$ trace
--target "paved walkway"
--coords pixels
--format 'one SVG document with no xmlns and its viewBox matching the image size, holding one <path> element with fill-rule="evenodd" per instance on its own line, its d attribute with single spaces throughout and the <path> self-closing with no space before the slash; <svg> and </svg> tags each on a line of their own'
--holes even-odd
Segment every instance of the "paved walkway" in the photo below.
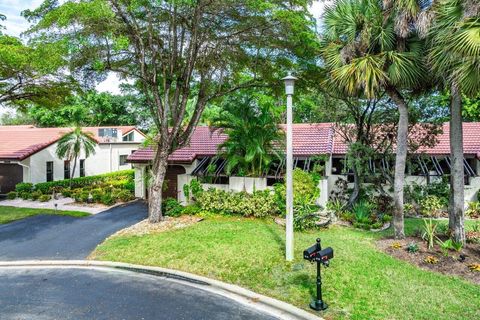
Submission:
<svg viewBox="0 0 480 320">
<path fill-rule="evenodd" d="M 0 260 L 6 261 L 40 259 L 85 259 L 105 238 L 119 230 L 134 224 L 146 218 L 148 210 L 144 203 L 139 201 L 121 205 L 100 213 L 83 218 L 76 218 L 68 216 L 44 215 L 39 215 L 3 225 L 0 225 Z"/>
<path fill-rule="evenodd" d="M 140 319 L 151 320 L 176 319 L 215 320 L 226 319 L 235 320 L 246 319 L 273 320 L 274 318 L 222 296 L 199 288 L 160 277 L 123 271 L 108 271 L 84 269 L 4 269 L 0 269 L 0 277 L 2 281 L 0 291 L 1 319 L 31 320 L 66 319 L 84 320 L 107 319 Z"/>
<path fill-rule="evenodd" d="M 4 200 L 0 201 L 0 206 L 9 206 L 29 208 L 50 209 L 55 209 L 55 204 L 57 204 L 57 209 L 60 210 L 75 211 L 79 211 L 86 212 L 92 214 L 96 214 L 104 211 L 115 206 L 110 207 L 100 204 L 95 204 L 95 206 L 91 206 L 75 205 L 73 204 L 75 200 L 71 198 L 61 198 L 57 200 L 51 200 L 47 202 L 43 202 L 30 200 L 25 200 L 18 198 L 11 200 Z"/>
</svg>

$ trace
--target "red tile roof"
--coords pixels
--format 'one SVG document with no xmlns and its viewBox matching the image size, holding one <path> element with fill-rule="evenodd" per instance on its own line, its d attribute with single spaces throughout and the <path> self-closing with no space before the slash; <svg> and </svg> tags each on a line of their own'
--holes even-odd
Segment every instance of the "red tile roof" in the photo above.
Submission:
<svg viewBox="0 0 480 320">
<path fill-rule="evenodd" d="M 340 135 L 334 132 L 334 124 L 330 123 L 321 123 L 317 124 L 293 124 L 293 154 L 297 157 L 302 157 L 329 154 L 344 155 L 347 151 L 348 146 Z M 219 131 L 212 132 L 208 127 L 200 126 L 194 131 L 189 145 L 179 149 L 172 153 L 169 157 L 169 161 L 173 162 L 190 163 L 198 157 L 216 155 L 218 146 L 228 137 Z M 474 155 L 480 158 L 480 122 L 474 123 L 464 123 L 464 154 Z M 449 134 L 449 123 L 443 124 L 443 133 L 438 136 L 438 142 L 433 148 L 425 148 L 419 151 L 434 155 L 445 155 L 450 153 Z M 128 157 L 129 162 L 147 162 L 153 159 L 155 153 L 151 147 L 138 150 Z M 286 125 L 281 125 L 282 129 L 285 129 Z"/>
<path fill-rule="evenodd" d="M 30 125 L 24 126 L 0 126 L 0 159 L 5 160 L 22 160 L 45 148 L 54 143 L 64 134 L 72 130 L 71 128 L 37 128 Z M 91 132 L 96 140 L 101 143 L 103 139 L 98 136 L 98 128 L 116 128 L 121 130 L 123 135 L 137 128 L 132 126 L 108 126 L 106 127 L 84 127 L 83 130 L 86 131 Z"/>
</svg>

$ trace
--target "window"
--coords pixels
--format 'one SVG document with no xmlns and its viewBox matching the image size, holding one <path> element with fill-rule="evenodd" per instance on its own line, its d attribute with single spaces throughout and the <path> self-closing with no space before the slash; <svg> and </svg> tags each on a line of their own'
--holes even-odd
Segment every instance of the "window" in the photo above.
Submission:
<svg viewBox="0 0 480 320">
<path fill-rule="evenodd" d="M 46 163 L 46 182 L 53 181 L 53 161 L 49 161 L 47 162 Z"/>
<path fill-rule="evenodd" d="M 85 159 L 81 159 L 80 162 L 80 177 L 84 177 L 85 175 Z"/>
<path fill-rule="evenodd" d="M 122 166 L 127 165 L 127 159 L 128 155 L 120 155 L 119 158 L 119 165 Z"/>
<path fill-rule="evenodd" d="M 134 133 L 133 131 L 123 137 L 123 141 L 128 141 L 126 142 L 133 141 L 134 141 Z"/>
<path fill-rule="evenodd" d="M 117 129 L 115 128 L 101 128 L 97 130 L 100 137 L 117 137 Z"/>
<path fill-rule="evenodd" d="M 64 163 L 64 179 L 70 179 L 71 175 L 70 174 L 70 162 L 69 160 L 65 160 Z"/>
</svg>

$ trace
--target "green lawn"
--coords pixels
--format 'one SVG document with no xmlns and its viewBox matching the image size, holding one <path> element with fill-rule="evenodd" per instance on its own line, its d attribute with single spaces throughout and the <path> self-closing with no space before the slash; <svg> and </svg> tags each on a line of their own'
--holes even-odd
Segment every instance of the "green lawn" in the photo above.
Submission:
<svg viewBox="0 0 480 320">
<path fill-rule="evenodd" d="M 289 263 L 284 262 L 284 231 L 272 221 L 222 217 L 214 217 L 187 228 L 153 235 L 115 237 L 98 246 L 92 258 L 166 267 L 190 272 L 236 284 L 307 309 L 315 288 L 315 266 L 302 260 L 303 249 L 314 243 L 316 237 L 321 237 L 324 246 L 333 246 L 336 255 L 329 269 L 324 270 L 324 299 L 331 307 L 322 315 L 328 319 L 480 319 L 480 287 L 461 279 L 425 271 L 405 262 L 397 260 L 377 250 L 374 243 L 379 234 L 337 226 L 324 231 L 295 233 L 295 262 Z M 407 220 L 407 230 L 411 231 L 422 220 Z"/>
<path fill-rule="evenodd" d="M 76 217 L 84 217 L 89 215 L 89 213 L 78 211 L 62 211 L 60 210 L 56 211 L 53 209 L 42 209 L 24 208 L 9 206 L 0 206 L 0 224 L 5 224 L 17 220 L 36 215 L 43 214 L 66 215 Z"/>
</svg>

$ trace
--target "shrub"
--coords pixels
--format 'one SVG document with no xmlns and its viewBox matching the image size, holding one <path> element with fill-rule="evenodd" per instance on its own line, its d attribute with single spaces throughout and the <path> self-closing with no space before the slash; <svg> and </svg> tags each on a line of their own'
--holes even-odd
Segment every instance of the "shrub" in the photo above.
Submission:
<svg viewBox="0 0 480 320">
<path fill-rule="evenodd" d="M 318 221 L 319 217 L 318 215 L 313 213 L 309 213 L 308 211 L 304 211 L 304 212 L 295 213 L 294 215 L 293 224 L 294 229 L 298 231 L 302 231 L 312 229 L 316 227 L 317 227 L 316 222 Z"/>
<path fill-rule="evenodd" d="M 189 215 L 194 215 L 198 214 L 202 211 L 201 207 L 196 204 L 191 204 L 193 205 L 188 205 L 183 207 L 182 214 Z"/>
<path fill-rule="evenodd" d="M 42 192 L 38 191 L 34 191 L 30 193 L 30 199 L 35 201 L 39 199 L 42 195 Z"/>
<path fill-rule="evenodd" d="M 51 200 L 51 195 L 42 195 L 37 199 L 41 202 L 47 202 Z"/>
<path fill-rule="evenodd" d="M 119 200 L 123 202 L 127 202 L 133 200 L 134 198 L 134 196 L 130 190 L 126 190 L 126 189 L 124 190 L 119 190 L 116 196 Z"/>
<path fill-rule="evenodd" d="M 438 225 L 430 218 L 431 219 L 423 219 L 424 224 L 422 237 L 427 243 L 428 249 L 432 249 L 434 244 L 434 240 L 436 237 L 436 230 Z"/>
<path fill-rule="evenodd" d="M 438 215 L 440 211 L 444 206 L 441 199 L 438 197 L 434 195 L 429 195 L 420 201 L 420 208 L 422 215 L 429 216 L 436 216 Z"/>
<path fill-rule="evenodd" d="M 18 194 L 18 193 L 14 191 L 10 191 L 12 192 L 7 193 L 7 199 L 12 200 L 16 198 L 17 198 Z"/>
<path fill-rule="evenodd" d="M 473 219 L 480 218 L 480 202 L 471 202 L 468 204 L 468 208 L 465 212 L 466 216 Z"/>
<path fill-rule="evenodd" d="M 69 188 L 64 188 L 61 192 L 61 194 L 65 197 L 72 197 L 72 190 Z"/>
<path fill-rule="evenodd" d="M 172 217 L 177 217 L 183 214 L 183 207 L 176 199 L 172 198 L 168 198 L 163 201 L 163 206 L 162 204 L 164 215 Z"/>
<path fill-rule="evenodd" d="M 409 243 L 406 249 L 409 253 L 415 253 L 419 251 L 419 248 L 417 243 L 413 241 Z"/>
<path fill-rule="evenodd" d="M 26 192 L 31 192 L 33 188 L 33 184 L 31 183 L 20 183 L 16 185 L 15 190 L 15 191 L 19 193 Z"/>
<path fill-rule="evenodd" d="M 20 199 L 21 197 L 24 201 L 25 200 L 31 199 L 31 193 L 26 191 L 21 192 L 19 193 Z"/>
<path fill-rule="evenodd" d="M 78 191 L 80 192 L 75 193 L 75 201 L 80 202 L 87 202 L 90 194 L 88 191 L 80 190 Z"/>
<path fill-rule="evenodd" d="M 293 170 L 293 183 L 294 205 L 301 205 L 309 203 L 314 204 L 316 200 L 320 194 L 320 190 L 318 187 L 318 182 L 313 175 L 298 168 Z M 275 198 L 277 203 L 278 208 L 283 212 L 285 212 L 286 206 L 286 187 L 285 183 L 282 184 L 278 183 L 274 185 L 275 194 Z"/>
<path fill-rule="evenodd" d="M 118 186 L 124 189 L 132 188 L 132 182 L 134 190 L 134 170 L 126 170 L 92 176 L 83 177 L 40 183 L 36 184 L 35 188 L 45 194 L 51 193 L 55 189 L 60 192 L 66 188 L 70 188 L 74 189 L 95 186 L 101 187 L 113 185 Z"/>
<path fill-rule="evenodd" d="M 430 255 L 428 256 L 423 260 L 427 263 L 430 264 L 436 264 L 438 263 L 438 259 L 435 257 Z"/>
<path fill-rule="evenodd" d="M 216 189 L 211 189 L 199 193 L 196 199 L 199 206 L 204 211 L 221 214 L 237 214 L 245 216 L 265 217 L 270 215 L 277 214 L 279 211 L 274 198 L 269 190 L 261 191 L 257 191 L 252 194 L 250 194 L 243 192 L 228 192 Z"/>
<path fill-rule="evenodd" d="M 113 198 L 111 193 L 105 193 L 101 198 L 101 203 L 102 203 L 108 206 L 113 205 L 115 203 L 115 199 Z"/>
</svg>

